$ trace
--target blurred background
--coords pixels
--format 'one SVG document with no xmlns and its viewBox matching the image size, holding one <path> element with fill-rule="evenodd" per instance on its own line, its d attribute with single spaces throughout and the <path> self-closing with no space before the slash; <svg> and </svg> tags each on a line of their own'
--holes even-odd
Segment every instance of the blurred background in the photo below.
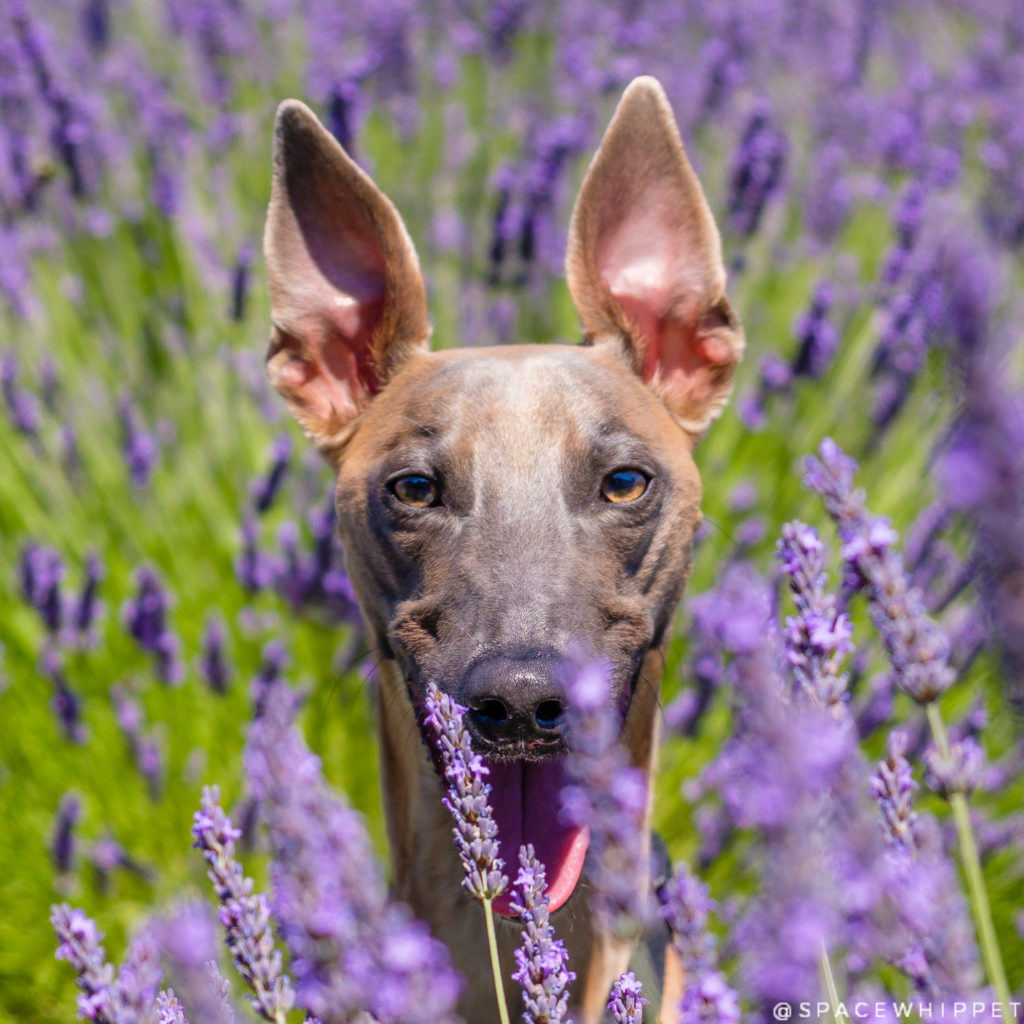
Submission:
<svg viewBox="0 0 1024 1024">
<path fill-rule="evenodd" d="M 579 326 L 561 275 L 568 218 L 578 184 L 623 87 L 638 73 L 660 78 L 722 231 L 733 304 L 745 322 L 748 350 L 730 407 L 697 451 L 708 497 L 690 594 L 712 591 L 726 564 L 747 559 L 773 580 L 780 524 L 798 516 L 833 538 L 818 499 L 803 489 L 800 460 L 829 435 L 859 459 L 869 503 L 904 535 L 908 566 L 949 633 L 960 681 L 943 703 L 956 735 L 982 736 L 990 767 L 973 806 L 1010 980 L 1021 981 L 1021 709 L 1024 704 L 1024 431 L 1017 350 L 1024 204 L 1024 5 L 1004 0 L 727 0 L 565 0 L 561 3 L 379 0 L 0 0 L 0 1014 L 0 1022 L 73 1019 L 72 972 L 54 960 L 48 905 L 68 898 L 96 917 L 115 960 L 142 913 L 206 889 L 201 857 L 190 849 L 189 824 L 203 784 L 217 782 L 242 825 L 251 817 L 239 762 L 254 678 L 284 673 L 311 693 L 303 721 L 309 739 L 384 851 L 370 700 L 375 655 L 364 641 L 333 532 L 330 479 L 263 378 L 269 315 L 260 247 L 276 103 L 302 97 L 399 207 L 425 267 L 436 346 L 579 340 Z M 672 852 L 700 866 L 720 900 L 758 882 L 746 846 L 726 835 L 712 795 L 692 784 L 731 728 L 720 658 L 683 607 L 665 681 L 667 739 L 656 817 Z M 922 716 L 894 688 L 861 608 L 854 606 L 853 700 L 865 749 L 876 758 L 893 720 L 924 744 Z"/>
</svg>

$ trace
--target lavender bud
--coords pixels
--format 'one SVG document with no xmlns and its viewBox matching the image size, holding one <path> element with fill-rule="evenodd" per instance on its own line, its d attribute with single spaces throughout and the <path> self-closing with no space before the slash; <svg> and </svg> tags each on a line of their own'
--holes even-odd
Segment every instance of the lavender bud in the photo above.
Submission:
<svg viewBox="0 0 1024 1024">
<path fill-rule="evenodd" d="M 525 1009 L 523 1016 L 524 1024 L 560 1024 L 565 1018 L 568 996 L 567 990 L 577 976 L 565 967 L 568 957 L 563 942 L 555 938 L 550 924 L 544 865 L 536 860 L 533 845 L 525 845 L 519 851 L 520 868 L 512 895 L 511 907 L 524 923 L 521 946 L 514 951 L 518 970 L 511 976 L 522 986 Z"/>
<path fill-rule="evenodd" d="M 870 791 L 878 802 L 882 815 L 886 834 L 891 843 L 907 851 L 913 850 L 914 844 L 913 829 L 917 816 L 912 807 L 912 793 L 918 787 L 912 776 L 912 770 L 905 756 L 907 745 L 906 733 L 897 730 L 890 734 L 887 744 L 887 758 L 879 763 L 876 772 L 870 779 Z"/>
<path fill-rule="evenodd" d="M 805 484 L 822 497 L 828 512 L 837 524 L 843 545 L 841 554 L 849 571 L 848 584 L 867 593 L 871 617 L 881 636 L 895 671 L 898 685 L 916 701 L 925 704 L 937 699 L 953 682 L 954 674 L 949 665 L 949 643 L 944 633 L 927 614 L 921 592 L 910 584 L 899 555 L 893 548 L 897 536 L 885 520 L 866 512 L 863 492 L 852 489 L 856 463 L 841 451 L 833 440 L 826 438 L 819 447 L 819 458 L 809 457 L 805 462 Z"/>
<path fill-rule="evenodd" d="M 442 945 L 431 938 L 424 925 L 411 919 L 405 907 L 387 902 L 382 876 L 373 857 L 370 841 L 358 816 L 325 786 L 318 759 L 309 751 L 293 722 L 297 701 L 284 682 L 269 687 L 262 716 L 253 723 L 245 760 L 251 790 L 262 806 L 268 824 L 272 855 L 273 911 L 280 935 L 290 950 L 296 1002 L 327 1024 L 343 1024 L 364 1010 L 377 1019 L 402 1024 L 438 1024 L 449 1022 L 461 986 Z"/>
<path fill-rule="evenodd" d="M 59 942 L 56 957 L 68 962 L 76 974 L 76 981 L 82 993 L 78 998 L 79 1014 L 85 1019 L 101 1024 L 115 1024 L 114 985 L 114 969 L 106 961 L 104 948 L 100 944 L 102 937 L 95 925 L 81 910 L 62 904 L 52 908 L 50 918 Z"/>
<path fill-rule="evenodd" d="M 168 989 L 159 993 L 156 1003 L 156 1008 L 159 1015 L 157 1024 L 189 1024 L 184 1012 L 182 1005 L 172 990 Z"/>
<path fill-rule="evenodd" d="M 933 746 L 926 750 L 923 757 L 926 768 L 925 781 L 929 788 L 947 800 L 954 794 L 960 793 L 967 797 L 977 788 L 984 764 L 984 753 L 974 738 L 969 737 L 950 743 L 948 757 Z"/>
<path fill-rule="evenodd" d="M 620 976 L 613 984 L 607 1009 L 612 1015 L 617 1024 L 642 1024 L 643 1016 L 643 1008 L 649 1001 L 642 994 L 642 985 L 633 972 L 629 972 Z"/>
<path fill-rule="evenodd" d="M 827 592 L 827 576 L 824 570 L 824 547 L 814 529 L 797 521 L 784 525 L 781 540 L 777 543 L 778 556 L 788 577 L 798 615 L 786 619 L 785 639 L 787 659 L 792 669 L 798 693 L 818 706 L 828 709 L 835 716 L 844 716 L 848 676 L 840 673 L 840 666 L 846 654 L 853 650 L 851 639 L 852 631 L 847 617 L 838 611 L 836 598 Z"/>
<path fill-rule="evenodd" d="M 98 556 L 94 553 L 90 553 L 87 558 L 85 576 L 74 615 L 74 621 L 75 629 L 81 634 L 86 634 L 91 630 L 96 619 L 99 608 L 97 597 L 99 583 L 102 577 L 102 567 Z"/>
<path fill-rule="evenodd" d="M 258 515 L 263 515 L 272 505 L 279 492 L 287 470 L 292 451 L 292 443 L 289 436 L 281 435 L 274 440 L 271 449 L 271 466 L 266 476 L 258 479 L 251 485 L 250 494 L 253 506 Z"/>
<path fill-rule="evenodd" d="M 732 162 L 727 203 L 729 224 L 736 231 L 746 237 L 756 232 L 767 204 L 780 189 L 787 160 L 788 146 L 785 137 L 774 122 L 770 107 L 765 100 L 756 105 L 748 120 Z"/>
<path fill-rule="evenodd" d="M 210 618 L 203 633 L 201 642 L 202 650 L 199 665 L 200 674 L 207 685 L 214 693 L 223 694 L 227 692 L 230 682 L 230 676 L 225 649 L 226 631 L 223 621 L 218 618 Z"/>
<path fill-rule="evenodd" d="M 290 980 L 282 971 L 281 954 L 276 948 L 270 928 L 270 912 L 266 897 L 259 893 L 254 894 L 252 880 L 245 877 L 241 866 L 234 857 L 234 843 L 241 835 L 219 805 L 219 790 L 215 787 L 206 787 L 203 792 L 201 807 L 195 814 L 192 831 L 196 847 L 202 851 L 209 866 L 208 874 L 221 906 L 219 915 L 235 967 L 254 993 L 248 998 L 263 1020 L 282 1024 L 294 1001 Z"/>
<path fill-rule="evenodd" d="M 51 854 L 56 870 L 62 874 L 69 872 L 73 867 L 74 857 L 74 829 L 81 817 L 81 803 L 75 794 L 69 792 L 62 796 L 59 803 L 51 841 Z"/>
<path fill-rule="evenodd" d="M 65 736 L 71 743 L 83 744 L 88 736 L 81 720 L 81 700 L 68 684 L 63 669 L 60 656 L 56 650 L 51 648 L 43 653 L 40 669 L 50 680 L 54 689 L 51 705 Z"/>
<path fill-rule="evenodd" d="M 473 752 L 470 738 L 462 719 L 465 710 L 431 681 L 426 694 L 427 724 L 434 729 L 448 787 L 444 802 L 455 823 L 453 833 L 464 869 L 463 888 L 478 900 L 492 900 L 506 890 L 508 879 L 502 872 L 504 861 L 500 858 L 496 824 L 488 800 L 492 787 L 483 780 L 489 771 L 478 754 Z"/>
</svg>

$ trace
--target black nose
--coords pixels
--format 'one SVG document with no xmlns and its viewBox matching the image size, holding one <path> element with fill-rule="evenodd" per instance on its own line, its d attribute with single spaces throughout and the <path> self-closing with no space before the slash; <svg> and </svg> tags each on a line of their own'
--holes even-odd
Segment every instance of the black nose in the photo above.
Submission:
<svg viewBox="0 0 1024 1024">
<path fill-rule="evenodd" d="M 469 709 L 468 717 L 472 730 L 485 742 L 499 746 L 553 744 L 561 738 L 565 706 L 563 690 L 555 678 L 555 660 L 547 658 L 514 658 L 502 656 L 491 656 L 475 664 L 465 678 L 462 690 L 462 701 Z"/>
</svg>

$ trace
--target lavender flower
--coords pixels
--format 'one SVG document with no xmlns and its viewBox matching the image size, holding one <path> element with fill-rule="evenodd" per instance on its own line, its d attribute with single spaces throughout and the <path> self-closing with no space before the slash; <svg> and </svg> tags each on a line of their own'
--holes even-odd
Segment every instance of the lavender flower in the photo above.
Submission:
<svg viewBox="0 0 1024 1024">
<path fill-rule="evenodd" d="M 98 1024 L 115 1024 L 115 1011 L 113 998 L 114 968 L 106 962 L 104 949 L 100 944 L 102 937 L 93 922 L 80 910 L 62 904 L 52 908 L 50 920 L 54 927 L 59 942 L 56 957 L 67 961 L 75 971 L 77 983 L 83 994 L 78 997 L 78 1008 L 81 1016 Z"/>
<path fill-rule="evenodd" d="M 115 708 L 118 724 L 140 772 L 147 784 L 151 798 L 155 800 L 159 799 L 163 786 L 164 767 L 160 746 L 153 735 L 145 735 L 142 708 L 123 686 L 115 685 L 110 688 L 110 696 Z"/>
<path fill-rule="evenodd" d="M 138 488 L 144 488 L 149 481 L 158 456 L 159 450 L 155 436 L 140 426 L 137 408 L 128 396 L 123 396 L 119 403 L 118 410 L 122 434 L 122 452 L 133 484 Z"/>
<path fill-rule="evenodd" d="M 54 693 L 50 704 L 67 741 L 77 744 L 85 743 L 88 735 L 86 728 L 81 720 L 81 699 L 67 682 L 60 654 L 53 648 L 45 650 L 40 663 L 41 671 L 50 679 Z"/>
<path fill-rule="evenodd" d="M 74 830 L 81 817 L 81 802 L 74 793 L 64 793 L 59 802 L 51 840 L 51 853 L 55 868 L 59 873 L 64 874 L 72 869 L 74 861 Z"/>
<path fill-rule="evenodd" d="M 971 993 L 978 984 L 977 954 L 964 900 L 956 880 L 956 872 L 943 849 L 934 818 L 917 814 L 910 799 L 915 785 L 905 754 L 907 736 L 898 730 L 889 737 L 887 756 L 870 779 L 871 792 L 879 804 L 891 853 L 882 863 L 886 871 L 885 884 L 898 918 L 888 958 L 913 981 L 918 989 L 932 996 Z"/>
<path fill-rule="evenodd" d="M 277 565 L 274 559 L 259 548 L 258 541 L 258 526 L 256 521 L 248 519 L 242 525 L 242 549 L 235 561 L 235 571 L 241 585 L 249 592 L 254 594 L 272 585 L 277 572 Z"/>
<path fill-rule="evenodd" d="M 189 1024 L 181 1004 L 172 990 L 166 990 L 159 993 L 156 1003 L 156 1008 L 159 1015 L 157 1024 Z"/>
<path fill-rule="evenodd" d="M 764 101 L 755 106 L 749 117 L 733 160 L 729 180 L 727 205 L 729 225 L 742 236 L 750 236 L 756 232 L 767 204 L 780 189 L 787 158 L 788 146 L 785 137 L 774 122 L 770 106 Z"/>
<path fill-rule="evenodd" d="M 619 977 L 613 984 L 607 1009 L 612 1015 L 617 1024 L 642 1024 L 643 1016 L 643 1007 L 649 1002 L 642 994 L 642 984 L 631 971 Z M 689 978 L 686 985 L 690 984 Z"/>
<path fill-rule="evenodd" d="M 122 610 L 122 615 L 125 626 L 140 646 L 155 658 L 158 678 L 167 685 L 178 685 L 184 680 L 184 668 L 179 657 L 179 643 L 177 637 L 170 631 L 167 620 L 170 603 L 169 596 L 156 571 L 144 566 L 136 572 L 137 595 L 125 603 Z"/>
<path fill-rule="evenodd" d="M 799 694 L 836 716 L 844 715 L 848 676 L 839 672 L 842 660 L 852 649 L 850 625 L 846 616 L 838 610 L 835 597 L 826 590 L 827 576 L 824 570 L 824 546 L 813 529 L 797 521 L 783 525 L 781 539 L 777 545 L 778 555 L 788 579 L 798 615 L 786 618 L 786 656 L 792 669 Z"/>
<path fill-rule="evenodd" d="M 607 667 L 597 662 L 566 664 L 564 676 L 567 701 L 566 721 L 570 750 L 567 767 L 572 783 L 562 790 L 562 814 L 569 824 L 590 829 L 585 872 L 595 890 L 590 899 L 593 910 L 611 927 L 625 935 L 644 925 L 650 911 L 645 873 L 648 856 L 643 837 L 648 798 L 645 772 L 632 765 L 620 742 L 621 712 L 608 704 L 609 682 Z"/>
<path fill-rule="evenodd" d="M 793 376 L 806 376 L 812 379 L 821 379 L 838 347 L 839 337 L 835 328 L 829 321 L 828 317 L 835 298 L 835 286 L 829 281 L 823 280 L 816 286 L 809 309 L 801 315 L 793 326 L 798 346 L 792 365 Z"/>
<path fill-rule="evenodd" d="M 509 880 L 503 873 L 504 861 L 500 858 L 496 824 L 488 799 L 492 787 L 483 780 L 489 771 L 479 754 L 473 753 L 470 736 L 463 723 L 464 709 L 431 682 L 428 687 L 426 697 L 427 716 L 425 722 L 435 730 L 448 789 L 443 801 L 455 821 L 453 833 L 464 869 L 463 888 L 477 900 L 492 900 L 505 891 Z"/>
<path fill-rule="evenodd" d="M 288 435 L 280 435 L 273 443 L 271 450 L 271 465 L 265 477 L 258 478 L 249 488 L 253 507 L 258 515 L 263 515 L 272 505 L 279 492 L 287 471 L 292 451 L 292 442 Z"/>
<path fill-rule="evenodd" d="M 926 770 L 925 781 L 929 788 L 947 800 L 956 792 L 969 797 L 978 786 L 984 764 L 984 755 L 982 749 L 972 737 L 968 736 L 963 739 L 951 742 L 947 754 L 933 746 L 924 752 L 924 759 Z"/>
<path fill-rule="evenodd" d="M 154 919 L 149 923 L 148 931 L 161 950 L 167 963 L 169 980 L 173 983 L 174 991 L 195 1019 L 203 1024 L 234 1024 L 235 1014 L 227 998 L 228 987 L 217 965 L 217 927 L 208 908 L 200 903 L 185 903 L 174 910 L 170 915 Z"/>
<path fill-rule="evenodd" d="M 565 967 L 568 957 L 563 942 L 555 938 L 549 917 L 544 866 L 536 859 L 532 843 L 519 849 L 520 868 L 512 896 L 512 909 L 523 921 L 522 945 L 514 951 L 518 970 L 511 976 L 521 985 L 526 1009 L 523 1018 L 525 1024 L 558 1024 L 565 1019 L 569 987 L 577 976 Z"/>
<path fill-rule="evenodd" d="M 39 434 L 41 416 L 38 402 L 34 394 L 19 387 L 17 383 L 17 363 L 13 354 L 6 351 L 0 359 L 0 387 L 6 403 L 11 424 L 18 432 L 30 437 L 35 437 Z"/>
<path fill-rule="evenodd" d="M 101 607 L 97 597 L 100 581 L 103 575 L 102 566 L 98 556 L 94 552 L 87 555 L 85 576 L 75 609 L 73 619 L 75 629 L 82 638 L 89 637 Z"/>
<path fill-rule="evenodd" d="M 201 641 L 201 655 L 199 663 L 199 673 L 212 692 L 219 694 L 227 693 L 230 682 L 230 673 L 225 650 L 226 630 L 222 620 L 211 617 L 207 622 Z"/>
<path fill-rule="evenodd" d="M 56 957 L 67 961 L 75 971 L 77 983 L 82 992 L 78 999 L 79 1014 L 85 1019 L 101 1024 L 147 1024 L 161 977 L 156 947 L 149 935 L 143 933 L 132 943 L 120 972 L 115 976 L 114 968 L 106 961 L 104 948 L 100 944 L 102 937 L 95 925 L 81 910 L 62 904 L 51 908 L 51 919 L 59 942 Z"/>
<path fill-rule="evenodd" d="M 714 938 L 708 930 L 708 915 L 714 904 L 708 895 L 707 886 L 692 874 L 684 864 L 678 864 L 660 892 L 661 913 L 671 932 L 673 945 L 680 958 L 686 980 L 684 992 L 680 1005 L 680 1024 L 739 1024 L 739 1011 L 737 995 L 728 985 L 718 969 Z"/>
<path fill-rule="evenodd" d="M 891 733 L 887 742 L 887 758 L 878 764 L 877 770 L 870 780 L 871 793 L 878 802 L 883 818 L 886 835 L 895 846 L 911 851 L 914 847 L 913 829 L 917 816 L 912 807 L 912 793 L 918 787 L 912 776 L 912 770 L 905 756 L 907 745 L 907 733 L 897 730 Z"/>
<path fill-rule="evenodd" d="M 309 751 L 293 721 L 297 700 L 282 681 L 268 687 L 262 716 L 253 723 L 244 761 L 253 795 L 260 801 L 269 829 L 272 857 L 272 909 L 281 937 L 290 950 L 296 1003 L 315 1014 L 324 1024 L 342 1024 L 361 1011 L 396 1024 L 436 1024 L 449 1020 L 461 985 L 449 964 L 445 948 L 401 905 L 387 902 L 383 881 L 364 828 L 357 815 L 325 786 L 318 759 Z"/>
<path fill-rule="evenodd" d="M 19 571 L 22 594 L 38 613 L 50 634 L 57 634 L 64 621 L 64 604 L 61 591 L 61 583 L 65 575 L 63 560 L 55 549 L 29 542 L 22 550 Z"/>
<path fill-rule="evenodd" d="M 270 911 L 264 894 L 253 894 L 253 881 L 245 877 L 241 866 L 234 858 L 234 843 L 241 835 L 219 805 L 219 790 L 215 787 L 206 787 L 203 792 L 201 807 L 195 814 L 192 833 L 210 868 L 208 874 L 221 905 L 219 916 L 226 933 L 226 942 L 232 954 L 232 961 L 242 978 L 253 991 L 249 999 L 259 1015 L 267 1021 L 283 1024 L 294 1002 L 294 996 L 288 976 L 282 973 L 281 955 L 275 947 L 270 928 Z"/>
<path fill-rule="evenodd" d="M 882 638 L 894 668 L 898 685 L 916 701 L 923 704 L 936 700 L 954 681 L 954 674 L 948 663 L 949 643 L 944 633 L 926 613 L 921 592 L 909 584 L 900 556 L 892 547 L 898 537 L 885 519 L 871 515 L 864 506 L 864 493 L 853 489 L 853 474 L 857 465 L 830 439 L 825 439 L 819 449 L 819 458 L 809 457 L 805 463 L 805 483 L 823 498 L 829 515 L 836 521 L 843 546 L 840 553 L 849 571 L 847 585 L 867 592 L 871 617 Z"/>
</svg>

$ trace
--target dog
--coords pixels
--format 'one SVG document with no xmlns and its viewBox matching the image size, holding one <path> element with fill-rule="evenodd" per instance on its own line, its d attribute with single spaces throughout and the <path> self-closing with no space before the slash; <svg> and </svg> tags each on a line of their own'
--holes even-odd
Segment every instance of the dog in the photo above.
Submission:
<svg viewBox="0 0 1024 1024">
<path fill-rule="evenodd" d="M 572 1017 L 580 1024 L 600 1021 L 611 983 L 627 968 L 635 943 L 601 932 L 589 910 L 582 872 L 587 836 L 559 824 L 557 801 L 566 761 L 559 665 L 567 652 L 584 647 L 611 666 L 609 703 L 624 709 L 623 739 L 633 764 L 653 774 L 658 736 L 658 689 L 669 628 L 688 576 L 702 493 L 693 448 L 727 400 L 744 343 L 741 323 L 727 300 L 719 233 L 660 84 L 647 76 L 628 85 L 582 183 L 569 228 L 566 281 L 583 326 L 583 345 L 524 344 L 431 351 L 427 301 L 415 249 L 394 206 L 302 103 L 282 103 L 276 119 L 272 187 L 264 241 L 273 323 L 266 370 L 305 433 L 337 474 L 338 527 L 352 584 L 370 636 L 383 654 L 376 691 L 383 798 L 394 891 L 446 943 L 468 982 L 459 1010 L 470 1024 L 496 1019 L 482 910 L 465 894 L 437 775 L 421 741 L 424 690 L 431 679 L 467 708 L 466 726 L 491 768 L 492 796 L 506 863 L 514 865 L 519 842 L 532 842 L 547 868 L 553 923 L 578 976 L 571 993 Z M 506 903 L 498 905 L 503 973 L 509 977 L 521 932 Z M 522 1008 L 517 986 L 507 981 L 510 1006 Z M 660 1019 L 676 1019 L 667 995 Z M 650 843 L 649 807 L 643 839 Z"/>
</svg>

